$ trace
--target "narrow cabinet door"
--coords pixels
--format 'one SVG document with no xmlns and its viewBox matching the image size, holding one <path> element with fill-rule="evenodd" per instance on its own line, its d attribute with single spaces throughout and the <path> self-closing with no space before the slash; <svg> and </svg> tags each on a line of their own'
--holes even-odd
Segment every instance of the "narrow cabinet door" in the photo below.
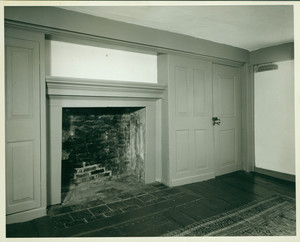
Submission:
<svg viewBox="0 0 300 242">
<path fill-rule="evenodd" d="M 20 211 L 24 211 L 35 208 L 40 207 L 40 126 L 39 71 L 39 43 L 34 41 L 24 40 L 12 38 L 6 38 L 5 56 L 6 86 L 5 98 L 6 106 L 6 201 L 6 210 L 7 214 L 12 214 Z"/>
<path fill-rule="evenodd" d="M 229 66 L 214 64 L 213 67 L 213 115 L 215 119 L 214 130 L 214 143 L 216 171 L 216 175 L 220 175 L 241 169 L 241 86 L 240 69 L 238 68 Z"/>
<path fill-rule="evenodd" d="M 214 177 L 213 164 L 213 128 L 211 123 L 212 109 L 212 63 L 197 59 L 175 56 L 170 56 L 170 81 L 169 85 L 170 117 L 170 162 L 172 185 L 179 185 L 187 183 L 196 182 Z"/>
</svg>

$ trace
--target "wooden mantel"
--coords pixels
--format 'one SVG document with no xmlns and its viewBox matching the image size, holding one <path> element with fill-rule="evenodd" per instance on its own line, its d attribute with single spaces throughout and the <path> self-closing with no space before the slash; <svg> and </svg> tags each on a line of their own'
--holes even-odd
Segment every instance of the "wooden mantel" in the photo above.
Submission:
<svg viewBox="0 0 300 242">
<path fill-rule="evenodd" d="M 113 97 L 134 98 L 159 99 L 163 98 L 163 94 L 167 86 L 153 83 L 142 83 L 122 81 L 115 81 L 95 79 L 89 79 L 66 77 L 46 76 L 47 90 L 47 94 L 50 96 L 78 96 L 101 97 Z"/>
<path fill-rule="evenodd" d="M 107 107 L 141 107 L 146 109 L 146 124 L 145 183 L 151 183 L 157 181 L 161 181 L 161 171 L 162 167 L 161 154 L 161 100 L 163 97 L 166 86 L 157 84 L 102 80 L 59 77 L 46 77 L 48 104 L 48 143 L 49 147 L 48 160 L 48 196 L 47 194 L 48 205 L 52 205 L 61 203 L 61 166 L 62 115 L 62 108 Z"/>
</svg>

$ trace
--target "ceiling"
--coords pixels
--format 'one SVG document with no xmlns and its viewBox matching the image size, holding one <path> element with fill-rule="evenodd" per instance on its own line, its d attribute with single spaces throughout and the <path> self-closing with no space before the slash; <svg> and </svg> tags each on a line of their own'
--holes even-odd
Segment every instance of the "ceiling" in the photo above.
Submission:
<svg viewBox="0 0 300 242">
<path fill-rule="evenodd" d="M 62 7 L 62 8 L 114 20 L 158 29 L 191 36 L 233 46 L 242 48 L 251 51 L 262 48 L 289 42 L 293 42 L 294 37 L 293 22 L 293 6 L 283 5 L 264 5 L 248 6 L 244 5 L 234 6 L 169 6 L 82 6 Z"/>
</svg>

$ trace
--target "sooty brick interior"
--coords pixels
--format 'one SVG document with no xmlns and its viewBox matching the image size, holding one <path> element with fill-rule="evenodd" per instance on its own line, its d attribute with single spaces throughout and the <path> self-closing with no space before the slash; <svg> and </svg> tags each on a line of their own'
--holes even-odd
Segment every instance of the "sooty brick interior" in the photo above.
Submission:
<svg viewBox="0 0 300 242">
<path fill-rule="evenodd" d="M 118 180 L 123 180 L 127 177 L 135 178 L 138 182 L 144 182 L 145 133 L 145 108 L 133 107 L 131 108 L 64 108 L 62 117 L 62 193 L 67 192 L 69 188 L 80 183 L 92 180 L 109 180 L 113 179 Z"/>
</svg>

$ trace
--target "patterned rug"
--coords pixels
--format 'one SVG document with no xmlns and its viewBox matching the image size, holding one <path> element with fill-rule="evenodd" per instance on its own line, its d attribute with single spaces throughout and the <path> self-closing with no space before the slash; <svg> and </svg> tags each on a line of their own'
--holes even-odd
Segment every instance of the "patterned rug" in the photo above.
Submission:
<svg viewBox="0 0 300 242">
<path fill-rule="evenodd" d="M 261 200 L 252 202 L 244 206 L 199 222 L 190 225 L 184 228 L 167 233 L 165 236 L 296 236 L 296 216 L 295 199 L 279 195 L 277 195 Z"/>
</svg>

